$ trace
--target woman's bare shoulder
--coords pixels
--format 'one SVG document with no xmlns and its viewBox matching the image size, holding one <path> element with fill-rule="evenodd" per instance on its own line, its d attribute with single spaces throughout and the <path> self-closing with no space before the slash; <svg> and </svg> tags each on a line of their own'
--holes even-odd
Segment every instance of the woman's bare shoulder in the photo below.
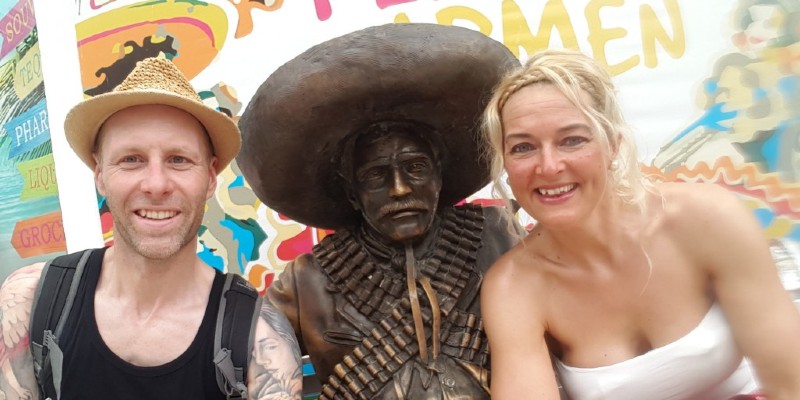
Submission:
<svg viewBox="0 0 800 400">
<path fill-rule="evenodd" d="M 541 279 L 540 273 L 544 260 L 539 257 L 535 245 L 523 240 L 497 259 L 487 272 L 483 284 L 485 292 L 496 293 L 506 297 L 510 293 L 520 292 L 519 296 L 534 296 L 538 291 L 533 289 L 538 286 Z"/>
<path fill-rule="evenodd" d="M 543 333 L 545 324 L 544 310 L 540 307 L 544 304 L 543 298 L 545 294 L 536 257 L 531 256 L 530 249 L 525 247 L 524 241 L 514 247 L 497 260 L 487 272 L 481 288 L 481 301 L 482 317 L 487 330 L 495 339 L 502 338 L 513 341 L 519 339 L 520 335 L 529 338 Z"/>
<path fill-rule="evenodd" d="M 667 205 L 672 204 L 685 207 L 690 206 L 703 206 L 714 203 L 717 200 L 728 198 L 735 198 L 735 195 L 722 186 L 711 183 L 666 182 L 655 185 L 656 193 L 662 196 Z"/>
<path fill-rule="evenodd" d="M 756 236 L 760 235 L 759 227 L 753 215 L 744 202 L 731 191 L 718 185 L 712 184 L 672 183 L 658 185 L 657 189 L 663 196 L 661 213 L 663 222 L 662 231 L 672 235 L 675 240 L 690 249 L 703 248 L 713 244 L 717 244 L 724 247 L 728 241 L 735 239 L 730 236 L 742 235 L 746 233 Z"/>
<path fill-rule="evenodd" d="M 716 184 L 671 182 L 656 185 L 655 200 L 651 204 L 651 212 L 657 213 L 661 212 L 670 222 L 688 222 L 691 226 L 700 221 L 715 222 L 719 219 L 731 217 L 727 213 L 735 210 L 740 212 L 741 201 L 730 191 Z"/>
</svg>

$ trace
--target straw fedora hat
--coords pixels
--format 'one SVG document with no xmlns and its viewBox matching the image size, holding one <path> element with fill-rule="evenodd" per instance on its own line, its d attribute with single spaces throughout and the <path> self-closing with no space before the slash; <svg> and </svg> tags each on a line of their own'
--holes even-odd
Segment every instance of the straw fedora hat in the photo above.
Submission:
<svg viewBox="0 0 800 400">
<path fill-rule="evenodd" d="M 431 143 L 442 143 L 442 188 L 440 194 L 440 206 L 452 205 L 489 183 L 488 163 L 481 155 L 483 144 L 479 134 L 480 117 L 493 89 L 505 72 L 520 63 L 502 44 L 476 31 L 458 27 L 416 23 L 382 25 L 350 33 L 315 46 L 278 68 L 258 89 L 239 121 L 244 145 L 236 161 L 256 194 L 266 205 L 296 221 L 316 227 L 335 229 L 356 225 L 361 217 L 347 200 L 342 180 L 338 177 L 343 143 L 349 135 L 377 122 L 393 120 L 415 121 L 431 127 L 439 137 Z"/>
<path fill-rule="evenodd" d="M 222 171 L 238 153 L 241 143 L 241 137 L 235 122 L 225 114 L 205 105 L 181 71 L 169 60 L 162 58 L 148 58 L 138 62 L 129 75 L 112 91 L 87 99 L 76 105 L 68 112 L 65 121 L 66 140 L 83 162 L 92 169 L 97 166 L 93 156 L 96 138 L 103 123 L 113 114 L 123 109 L 134 106 L 155 104 L 172 106 L 185 111 L 195 117 L 205 128 L 212 144 L 214 153 L 218 160 L 217 171 Z"/>
</svg>

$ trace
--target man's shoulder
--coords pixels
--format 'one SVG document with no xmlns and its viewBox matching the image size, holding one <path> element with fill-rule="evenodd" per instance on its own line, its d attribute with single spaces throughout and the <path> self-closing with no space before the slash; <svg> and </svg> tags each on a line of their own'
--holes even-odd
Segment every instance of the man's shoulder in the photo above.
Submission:
<svg viewBox="0 0 800 400">
<path fill-rule="evenodd" d="M 229 280 L 231 281 L 231 285 L 236 285 L 245 289 L 254 291 L 256 290 L 253 284 L 248 280 L 246 276 L 236 272 L 226 271 L 228 272 L 221 271 L 211 268 L 209 268 L 213 274 L 214 279 Z"/>
<path fill-rule="evenodd" d="M 44 262 L 25 266 L 14 271 L 5 279 L 0 289 L 0 341 L 6 350 L 0 353 L 0 363 L 4 364 L 3 375 L 14 380 L 0 379 L 0 393 L 4 393 L 11 398 L 36 398 L 36 383 L 31 364 L 31 354 L 28 350 L 30 317 L 34 296 L 44 264 Z"/>
<path fill-rule="evenodd" d="M 28 328 L 35 292 L 45 263 L 37 263 L 17 269 L 6 278 L 0 287 L 0 320 L 2 320 L 2 329 L 0 329 L 0 338 L 5 346 L 10 348 L 26 340 L 28 336 Z"/>
<path fill-rule="evenodd" d="M 0 301 L 4 309 L 10 304 L 17 304 L 22 301 L 32 302 L 36 290 L 39 283 L 43 276 L 46 264 L 51 263 L 50 269 L 55 265 L 63 267 L 76 267 L 81 261 L 85 262 L 91 252 L 86 250 L 57 256 L 47 262 L 40 262 L 24 266 L 14 271 L 7 276 L 0 287 Z M 88 249 L 93 251 L 99 249 Z"/>
<path fill-rule="evenodd" d="M 5 305 L 6 300 L 20 300 L 28 297 L 26 293 L 30 292 L 30 299 L 32 299 L 33 292 L 38 284 L 45 263 L 41 262 L 22 267 L 14 271 L 5 279 L 0 287 L 0 297 Z M 24 295 L 24 297 L 19 297 Z"/>
<path fill-rule="evenodd" d="M 38 262 L 36 263 L 27 265 L 17 269 L 7 276 L 3 283 L 5 286 L 5 282 L 22 279 L 29 279 L 34 276 L 38 277 L 41 273 L 43 269 L 47 262 Z"/>
</svg>

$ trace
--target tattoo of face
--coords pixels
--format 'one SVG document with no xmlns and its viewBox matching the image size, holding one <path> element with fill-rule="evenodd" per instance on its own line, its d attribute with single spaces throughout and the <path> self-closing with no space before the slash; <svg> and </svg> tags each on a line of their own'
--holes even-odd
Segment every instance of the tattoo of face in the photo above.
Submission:
<svg viewBox="0 0 800 400">
<path fill-rule="evenodd" d="M 251 380 L 252 384 L 249 385 L 251 397 L 257 399 L 283 400 L 288 399 L 301 399 L 302 389 L 302 374 L 301 367 L 302 363 L 299 347 L 289 321 L 268 301 L 264 301 L 256 327 L 256 341 L 254 345 Z"/>
</svg>

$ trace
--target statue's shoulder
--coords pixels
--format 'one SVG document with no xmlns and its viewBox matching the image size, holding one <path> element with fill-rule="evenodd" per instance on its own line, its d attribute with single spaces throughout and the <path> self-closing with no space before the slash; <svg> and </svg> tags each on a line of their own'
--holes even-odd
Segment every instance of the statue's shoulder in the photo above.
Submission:
<svg viewBox="0 0 800 400">
<path fill-rule="evenodd" d="M 480 233 L 483 252 L 489 250 L 491 251 L 498 250 L 500 255 L 515 245 L 526 234 L 520 226 L 515 217 L 508 208 L 498 205 L 484 204 L 463 204 L 452 208 L 461 211 L 464 215 L 471 216 L 467 218 L 472 220 L 474 224 L 480 227 Z"/>
<path fill-rule="evenodd" d="M 341 230 L 326 236 L 317 244 L 313 247 L 311 252 L 302 254 L 297 257 L 286 265 L 281 275 L 291 275 L 296 281 L 313 280 L 319 280 L 327 276 L 325 272 L 325 267 L 332 263 L 339 264 L 342 258 L 350 256 L 357 243 L 350 232 L 346 230 Z"/>
<path fill-rule="evenodd" d="M 450 207 L 455 215 L 465 216 L 470 219 L 482 222 L 485 227 L 500 226 L 507 227 L 514 217 L 508 211 L 506 207 L 496 205 L 486 204 L 466 203 Z"/>
<path fill-rule="evenodd" d="M 309 268 L 313 268 L 317 263 L 313 253 L 304 253 L 299 255 L 285 266 L 284 271 L 288 271 L 293 272 L 300 270 L 304 270 Z"/>
<path fill-rule="evenodd" d="M 492 223 L 496 222 L 501 223 L 505 225 L 509 224 L 509 220 L 515 219 L 513 215 L 509 211 L 506 207 L 494 205 L 487 205 L 482 207 L 485 218 L 487 222 Z"/>
<path fill-rule="evenodd" d="M 298 288 L 310 288 L 318 282 L 323 282 L 323 286 L 327 278 L 323 272 L 318 262 L 312 253 L 306 253 L 298 256 L 293 260 L 286 264 L 283 269 L 278 275 L 278 279 L 272 282 L 267 291 L 267 295 L 273 303 L 283 308 L 285 303 L 294 304 L 296 297 L 299 296 Z"/>
<path fill-rule="evenodd" d="M 356 241 L 352 233 L 346 229 L 342 229 L 327 235 L 314 246 L 311 253 L 303 255 L 310 257 L 315 260 L 324 262 L 323 260 L 338 256 L 344 248 L 352 247 Z"/>
</svg>

